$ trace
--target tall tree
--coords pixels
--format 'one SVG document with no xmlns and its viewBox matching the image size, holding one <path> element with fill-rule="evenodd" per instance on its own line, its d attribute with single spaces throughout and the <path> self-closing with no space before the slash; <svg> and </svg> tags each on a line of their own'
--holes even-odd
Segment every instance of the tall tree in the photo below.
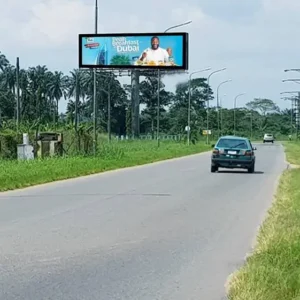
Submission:
<svg viewBox="0 0 300 300">
<path fill-rule="evenodd" d="M 56 121 L 56 119 L 59 115 L 59 101 L 62 97 L 66 98 L 67 86 L 68 80 L 67 82 L 67 77 L 61 72 L 55 71 L 53 75 L 52 72 L 49 77 L 49 80 L 46 85 L 48 90 L 47 92 L 50 98 L 51 99 L 55 100 L 55 107 L 53 117 L 54 124 Z"/>
<path fill-rule="evenodd" d="M 280 110 L 278 106 L 272 100 L 264 98 L 255 98 L 255 99 L 247 103 L 246 106 L 249 110 L 255 111 L 259 112 L 260 116 L 259 115 L 258 119 L 256 114 L 256 122 L 258 125 L 258 129 L 261 135 L 268 128 L 269 122 L 268 124 L 269 116 L 272 113 L 279 113 Z"/>
<path fill-rule="evenodd" d="M 205 78 L 198 78 L 191 80 L 190 85 L 188 81 L 182 82 L 176 85 L 175 100 L 170 109 L 170 120 L 171 132 L 180 132 L 182 133 L 187 125 L 188 114 L 189 94 L 189 86 L 190 88 L 191 114 L 191 128 L 195 129 L 195 127 L 198 132 L 206 126 L 204 126 L 206 115 L 204 108 L 207 100 L 211 101 L 213 98 L 213 93 L 210 87 L 209 87 Z"/>
<path fill-rule="evenodd" d="M 157 116 L 158 106 L 158 81 L 157 77 L 147 76 L 145 80 L 140 83 L 140 102 L 146 105 L 145 109 L 143 109 L 142 113 L 143 119 L 142 117 L 142 122 L 146 130 L 151 132 L 152 136 L 154 136 L 155 124 L 155 120 Z M 159 91 L 160 103 L 159 109 L 160 113 L 166 112 L 166 106 L 169 105 L 172 98 L 172 93 L 165 90 L 165 86 L 160 79 L 159 85 L 160 87 Z"/>
<path fill-rule="evenodd" d="M 9 64 L 9 62 L 5 55 L 1 53 L 1 50 L 0 52 L 0 70 L 3 71 L 4 71 L 4 70 Z"/>
<path fill-rule="evenodd" d="M 279 112 L 279 108 L 272 100 L 264 98 L 255 98 L 255 99 L 251 101 L 246 104 L 246 107 L 251 110 L 255 110 L 259 112 L 264 116 L 265 116 L 269 113 Z"/>
</svg>

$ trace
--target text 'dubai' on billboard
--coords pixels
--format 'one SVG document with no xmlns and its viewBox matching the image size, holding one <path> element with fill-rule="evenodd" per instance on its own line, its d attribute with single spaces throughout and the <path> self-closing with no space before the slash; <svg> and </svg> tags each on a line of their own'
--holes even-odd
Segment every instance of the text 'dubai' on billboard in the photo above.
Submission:
<svg viewBox="0 0 300 300">
<path fill-rule="evenodd" d="M 131 34 L 79 34 L 79 68 L 98 68 L 121 69 L 131 69 L 135 68 L 144 69 L 169 69 L 188 70 L 188 33 L 149 33 L 145 34 L 137 33 Z"/>
</svg>

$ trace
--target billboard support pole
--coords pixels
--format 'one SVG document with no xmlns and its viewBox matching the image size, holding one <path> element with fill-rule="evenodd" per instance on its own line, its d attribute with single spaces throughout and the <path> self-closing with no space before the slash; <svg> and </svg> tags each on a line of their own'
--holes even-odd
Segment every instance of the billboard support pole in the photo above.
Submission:
<svg viewBox="0 0 300 300">
<path fill-rule="evenodd" d="M 108 112 L 108 118 L 107 125 L 108 139 L 109 144 L 111 141 L 111 91 L 112 83 L 114 79 L 114 75 L 111 71 L 110 77 L 108 89 L 108 108 L 107 106 Z"/>
<path fill-rule="evenodd" d="M 133 110 L 132 111 L 132 135 L 133 139 L 139 138 L 140 128 L 140 117 L 139 113 L 140 107 L 139 109 L 140 104 L 139 95 L 139 84 L 140 74 L 139 70 L 132 70 L 131 75 L 131 102 Z"/>
<path fill-rule="evenodd" d="M 97 102 L 96 95 L 97 97 L 96 82 L 97 84 L 96 80 L 97 70 L 95 67 L 93 75 L 93 151 L 95 156 L 97 152 L 97 109 Z M 98 24 L 98 2 L 99 1 L 95 0 L 95 34 L 97 34 Z"/>
</svg>

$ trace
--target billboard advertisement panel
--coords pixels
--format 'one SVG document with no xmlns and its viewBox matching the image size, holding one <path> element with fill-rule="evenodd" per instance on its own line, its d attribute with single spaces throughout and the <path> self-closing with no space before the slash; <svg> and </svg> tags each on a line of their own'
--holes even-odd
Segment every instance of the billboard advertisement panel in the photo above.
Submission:
<svg viewBox="0 0 300 300">
<path fill-rule="evenodd" d="M 121 34 L 79 34 L 79 68 L 98 68 L 121 69 L 131 69 L 135 68 L 144 69 L 169 69 L 188 70 L 188 33 L 145 33 Z"/>
</svg>

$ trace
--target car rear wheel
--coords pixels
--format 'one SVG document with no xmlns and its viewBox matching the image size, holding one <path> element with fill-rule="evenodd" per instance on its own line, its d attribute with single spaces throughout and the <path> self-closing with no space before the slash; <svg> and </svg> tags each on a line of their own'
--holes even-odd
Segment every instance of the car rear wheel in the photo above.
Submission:
<svg viewBox="0 0 300 300">
<path fill-rule="evenodd" d="M 254 173 L 255 169 L 255 164 L 254 164 L 249 168 L 248 169 L 248 173 Z"/>
<path fill-rule="evenodd" d="M 218 171 L 218 167 L 216 166 L 211 165 L 211 172 L 214 173 Z"/>
</svg>

